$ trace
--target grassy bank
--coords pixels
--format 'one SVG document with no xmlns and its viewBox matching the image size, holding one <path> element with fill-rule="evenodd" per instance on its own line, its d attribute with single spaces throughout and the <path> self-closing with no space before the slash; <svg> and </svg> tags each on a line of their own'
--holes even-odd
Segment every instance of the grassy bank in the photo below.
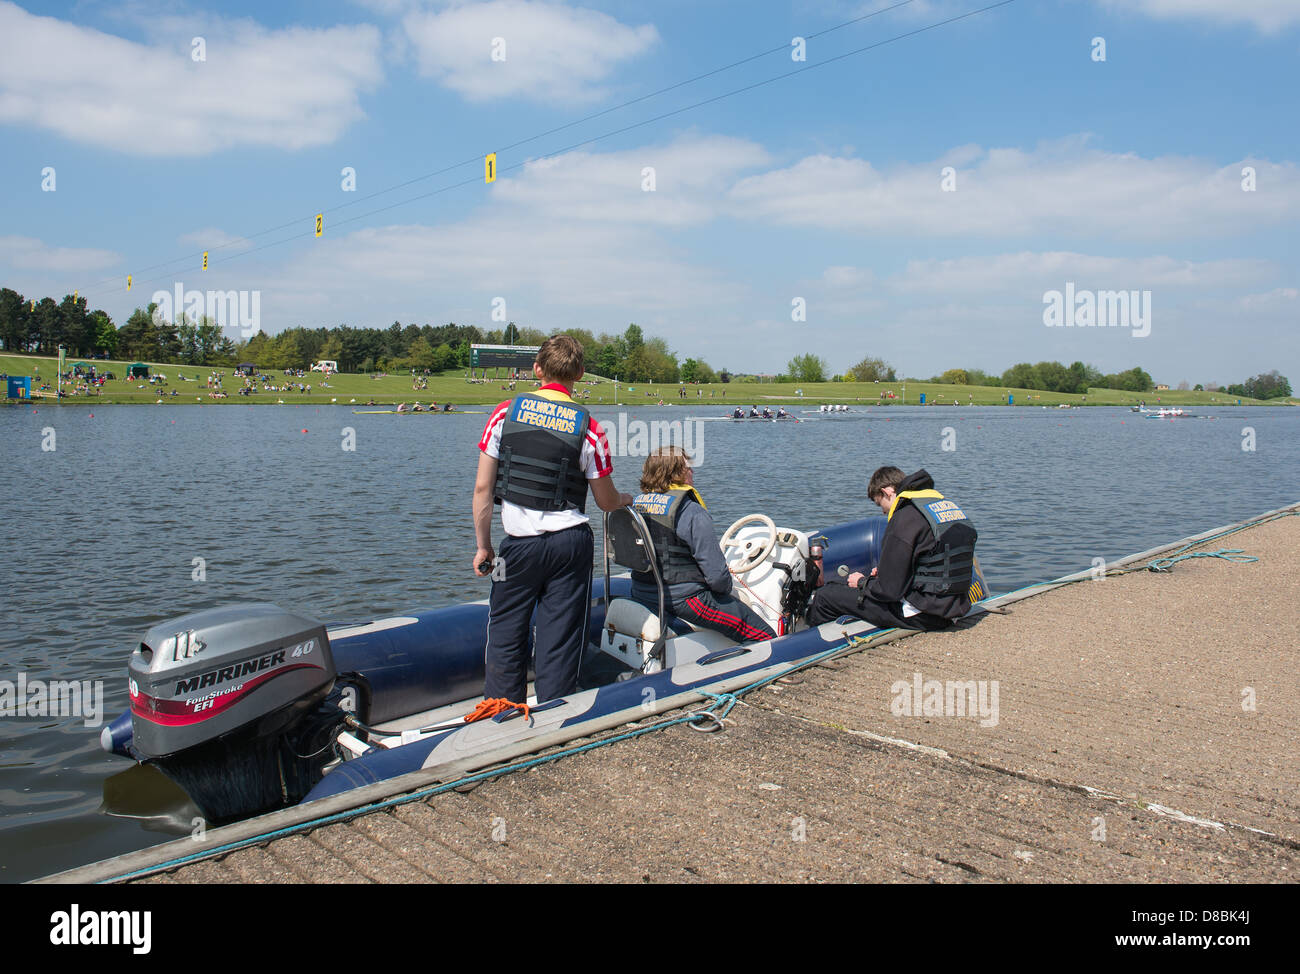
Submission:
<svg viewBox="0 0 1300 974">
<path fill-rule="evenodd" d="M 679 397 L 679 384 L 646 383 L 618 384 L 618 403 L 630 406 L 666 403 L 698 408 L 705 406 L 730 407 L 760 403 L 814 406 L 823 402 L 853 405 L 917 405 L 923 393 L 928 404 L 1006 405 L 1008 393 L 1016 406 L 1096 405 L 1125 406 L 1144 401 L 1149 405 L 1294 405 L 1298 399 L 1264 401 L 1234 397 L 1221 392 L 1162 391 L 1142 394 L 1093 388 L 1085 395 L 998 387 L 964 386 L 930 383 L 734 383 L 686 386 L 686 399 Z M 390 405 L 403 402 L 476 404 L 500 402 L 511 394 L 503 380 L 470 383 L 461 369 L 429 377 L 427 390 L 413 392 L 411 376 L 399 374 L 383 376 L 340 374 L 326 378 L 319 373 L 308 373 L 301 379 L 284 376 L 277 370 L 266 371 L 276 386 L 294 383 L 293 391 L 256 392 L 248 397 L 236 394 L 243 381 L 229 367 L 214 370 L 225 373 L 224 388 L 229 398 L 212 399 L 206 383 L 211 368 L 148 363 L 152 373 L 167 376 L 162 385 L 124 381 L 128 361 L 95 361 L 96 369 L 116 374 L 97 394 L 64 396 L 63 403 L 182 403 L 207 405 L 265 403 L 303 404 Z M 34 377 L 33 388 L 49 383 L 46 402 L 54 405 L 55 358 L 0 353 L 0 372 Z M 615 403 L 614 383 L 589 377 L 578 388 L 591 404 L 609 405 Z M 312 387 L 310 393 L 296 391 L 298 382 Z M 532 384 L 518 383 L 515 392 L 523 391 Z"/>
</svg>

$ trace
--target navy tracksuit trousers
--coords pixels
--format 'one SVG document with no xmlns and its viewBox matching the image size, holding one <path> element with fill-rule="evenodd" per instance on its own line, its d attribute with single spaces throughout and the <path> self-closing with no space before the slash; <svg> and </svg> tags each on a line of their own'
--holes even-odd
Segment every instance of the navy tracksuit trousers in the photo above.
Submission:
<svg viewBox="0 0 1300 974">
<path fill-rule="evenodd" d="M 534 537 L 504 537 L 498 552 L 503 562 L 503 578 L 492 582 L 486 654 L 485 699 L 502 698 L 518 703 L 525 702 L 530 657 L 535 657 L 535 690 L 538 703 L 571 694 L 577 687 L 578 674 L 585 646 L 590 601 L 594 542 L 590 525 L 584 524 Z M 530 653 L 530 628 L 535 613 L 536 636 Z"/>
</svg>

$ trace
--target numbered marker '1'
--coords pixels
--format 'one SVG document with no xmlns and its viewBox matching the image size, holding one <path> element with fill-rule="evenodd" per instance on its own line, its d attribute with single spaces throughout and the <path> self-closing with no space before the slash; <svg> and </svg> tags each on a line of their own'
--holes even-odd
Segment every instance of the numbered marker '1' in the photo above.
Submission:
<svg viewBox="0 0 1300 974">
<path fill-rule="evenodd" d="M 202 265 L 202 269 L 204 270 L 208 269 L 208 253 L 206 250 L 203 254 Z"/>
<path fill-rule="evenodd" d="M 489 184 L 494 182 L 496 177 L 496 153 L 490 153 L 485 158 L 485 182 Z"/>
<path fill-rule="evenodd" d="M 130 291 L 132 286 L 132 276 L 127 274 L 127 278 L 126 282 L 127 286 L 127 290 Z"/>
<path fill-rule="evenodd" d="M 318 239 L 323 235 L 323 213 L 316 215 L 315 230 L 315 235 Z"/>
</svg>

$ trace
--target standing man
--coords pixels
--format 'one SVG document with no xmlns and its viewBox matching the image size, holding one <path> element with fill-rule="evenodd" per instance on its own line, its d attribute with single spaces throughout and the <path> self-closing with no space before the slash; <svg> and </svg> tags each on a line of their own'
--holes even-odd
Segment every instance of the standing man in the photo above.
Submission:
<svg viewBox="0 0 1300 974">
<path fill-rule="evenodd" d="M 948 628 L 970 610 L 977 532 L 960 507 L 934 489 L 934 481 L 924 469 L 906 477 L 898 467 L 887 466 L 877 469 L 868 483 L 868 496 L 888 517 L 879 563 L 868 576 L 855 572 L 842 584 L 832 581 L 817 590 L 808 612 L 808 624 L 816 626 L 844 615 L 856 616 L 879 627 L 934 630 Z"/>
<path fill-rule="evenodd" d="M 477 576 L 493 575 L 486 652 L 485 701 L 466 720 L 492 716 L 512 705 L 526 703 L 530 623 L 536 610 L 535 687 L 538 703 L 574 692 L 586 638 L 594 544 L 585 509 L 588 487 L 602 511 L 630 505 L 634 499 L 613 486 L 611 453 L 604 431 L 586 409 L 572 400 L 572 385 L 584 375 L 583 348 L 572 336 L 556 335 L 541 345 L 533 368 L 541 387 L 502 403 L 493 412 L 483 432 L 473 502 L 473 515 L 477 549 L 472 565 Z M 505 537 L 497 560 L 490 541 L 493 502 L 501 504 Z"/>
</svg>

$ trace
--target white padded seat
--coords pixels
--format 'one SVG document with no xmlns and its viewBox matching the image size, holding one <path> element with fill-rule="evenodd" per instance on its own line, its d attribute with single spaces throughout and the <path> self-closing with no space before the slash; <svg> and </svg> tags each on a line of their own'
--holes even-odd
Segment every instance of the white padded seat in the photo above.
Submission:
<svg viewBox="0 0 1300 974">
<path fill-rule="evenodd" d="M 605 620 L 605 628 L 652 643 L 660 637 L 661 623 L 656 613 L 635 600 L 620 598 L 610 601 Z"/>
</svg>

